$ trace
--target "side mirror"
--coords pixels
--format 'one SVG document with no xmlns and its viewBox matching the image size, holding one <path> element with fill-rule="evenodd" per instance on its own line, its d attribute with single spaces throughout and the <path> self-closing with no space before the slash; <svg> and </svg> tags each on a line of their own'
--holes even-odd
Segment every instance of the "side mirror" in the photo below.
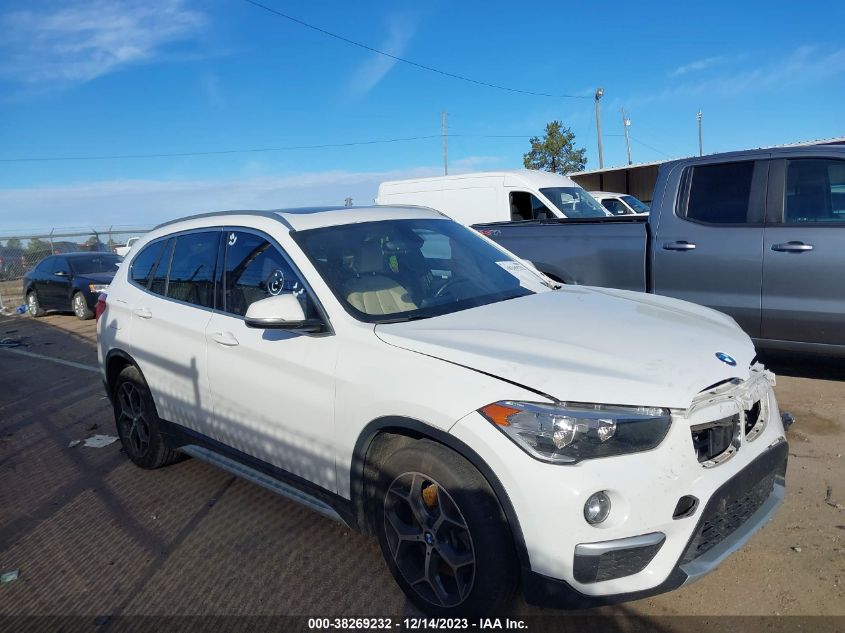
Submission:
<svg viewBox="0 0 845 633">
<path fill-rule="evenodd" d="M 248 307 L 245 317 L 245 323 L 247 327 L 262 329 L 279 329 L 294 330 L 304 332 L 318 332 L 324 329 L 323 321 L 316 319 L 307 319 L 299 301 L 293 294 L 284 294 L 276 296 L 272 296 L 255 302 Z"/>
</svg>

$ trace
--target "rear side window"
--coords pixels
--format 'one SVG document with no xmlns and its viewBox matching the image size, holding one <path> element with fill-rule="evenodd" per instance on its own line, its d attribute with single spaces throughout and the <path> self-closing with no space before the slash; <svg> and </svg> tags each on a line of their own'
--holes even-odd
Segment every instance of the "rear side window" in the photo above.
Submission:
<svg viewBox="0 0 845 633">
<path fill-rule="evenodd" d="M 172 256 L 175 238 L 170 238 L 165 243 L 163 252 L 155 269 L 149 288 L 151 292 L 164 296 L 167 286 L 167 277 Z"/>
<path fill-rule="evenodd" d="M 133 259 L 129 274 L 131 281 L 145 288 L 148 287 L 153 270 L 160 257 L 165 245 L 166 240 L 161 240 L 145 246 L 138 255 Z"/>
<path fill-rule="evenodd" d="M 220 232 L 215 230 L 177 235 L 171 262 L 166 292 L 167 297 L 202 307 L 212 308 L 214 304 L 214 278 Z"/>
<path fill-rule="evenodd" d="M 818 222 L 845 222 L 845 161 L 826 159 L 800 159 L 789 161 L 786 174 L 785 209 L 785 224 L 802 224 Z"/>
<path fill-rule="evenodd" d="M 686 210 L 686 219 L 712 224 L 742 224 L 748 222 L 748 212 L 754 168 L 754 161 L 696 166 L 690 168 L 689 177 L 691 179 Z"/>
</svg>

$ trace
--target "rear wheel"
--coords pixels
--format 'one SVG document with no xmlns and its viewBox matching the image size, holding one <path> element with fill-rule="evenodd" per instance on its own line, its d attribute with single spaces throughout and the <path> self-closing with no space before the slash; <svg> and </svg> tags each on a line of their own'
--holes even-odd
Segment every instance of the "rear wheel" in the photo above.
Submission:
<svg viewBox="0 0 845 633">
<path fill-rule="evenodd" d="M 90 309 L 85 298 L 81 292 L 77 292 L 73 294 L 72 303 L 72 308 L 76 316 L 81 320 L 88 320 L 94 317 L 94 313 Z"/>
<path fill-rule="evenodd" d="M 177 461 L 182 454 L 174 450 L 167 448 L 160 433 L 159 420 L 149 389 L 140 371 L 135 366 L 127 366 L 120 373 L 114 387 L 113 398 L 114 413 L 118 433 L 125 452 L 136 465 L 148 469 L 155 469 Z"/>
<path fill-rule="evenodd" d="M 36 291 L 34 289 L 28 293 L 26 300 L 27 306 L 27 311 L 30 316 L 37 318 L 44 315 L 44 311 L 41 307 Z"/>
<path fill-rule="evenodd" d="M 392 454 L 380 467 L 381 475 L 375 501 L 375 524 L 384 558 L 396 581 L 411 601 L 424 613 L 440 616 L 490 615 L 507 605 L 515 593 L 518 578 L 516 558 L 510 530 L 496 496 L 483 476 L 468 462 L 455 452 L 433 441 L 421 440 Z"/>
</svg>

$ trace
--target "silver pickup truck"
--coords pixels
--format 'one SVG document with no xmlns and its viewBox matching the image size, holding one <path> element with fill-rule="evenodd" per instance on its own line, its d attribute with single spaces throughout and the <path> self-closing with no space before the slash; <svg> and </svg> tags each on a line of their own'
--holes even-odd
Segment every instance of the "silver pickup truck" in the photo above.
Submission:
<svg viewBox="0 0 845 633">
<path fill-rule="evenodd" d="M 585 220 L 543 220 L 481 224 L 474 227 L 560 282 L 652 292 L 705 305 L 731 315 L 761 348 L 776 348 L 845 356 L 845 147 L 815 146 L 740 152 L 679 160 L 662 165 L 655 186 L 650 216 L 626 216 Z"/>
</svg>

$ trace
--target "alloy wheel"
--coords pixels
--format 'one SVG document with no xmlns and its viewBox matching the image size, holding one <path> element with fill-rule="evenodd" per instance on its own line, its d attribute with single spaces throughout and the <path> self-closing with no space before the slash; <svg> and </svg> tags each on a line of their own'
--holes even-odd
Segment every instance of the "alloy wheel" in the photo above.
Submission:
<svg viewBox="0 0 845 633">
<path fill-rule="evenodd" d="M 143 457 L 149 448 L 150 438 L 150 427 L 144 410 L 142 393 L 130 382 L 124 382 L 120 385 L 117 396 L 118 408 L 118 423 L 121 428 L 121 434 L 127 444 L 127 448 L 131 450 L 136 457 Z"/>
<path fill-rule="evenodd" d="M 390 552 L 401 575 L 417 594 L 431 604 L 442 607 L 454 607 L 464 602 L 471 592 L 474 580 L 476 563 L 474 548 L 469 528 L 459 508 L 448 491 L 431 478 L 421 473 L 403 473 L 391 483 L 384 500 L 385 535 Z"/>
<path fill-rule="evenodd" d="M 84 299 L 81 294 L 77 293 L 74 297 L 73 302 L 73 306 L 74 312 L 78 318 L 83 318 L 86 312 L 87 306 Z"/>
<path fill-rule="evenodd" d="M 38 301 L 37 297 L 34 292 L 30 292 L 27 298 L 27 303 L 29 312 L 34 315 L 38 312 Z"/>
</svg>

